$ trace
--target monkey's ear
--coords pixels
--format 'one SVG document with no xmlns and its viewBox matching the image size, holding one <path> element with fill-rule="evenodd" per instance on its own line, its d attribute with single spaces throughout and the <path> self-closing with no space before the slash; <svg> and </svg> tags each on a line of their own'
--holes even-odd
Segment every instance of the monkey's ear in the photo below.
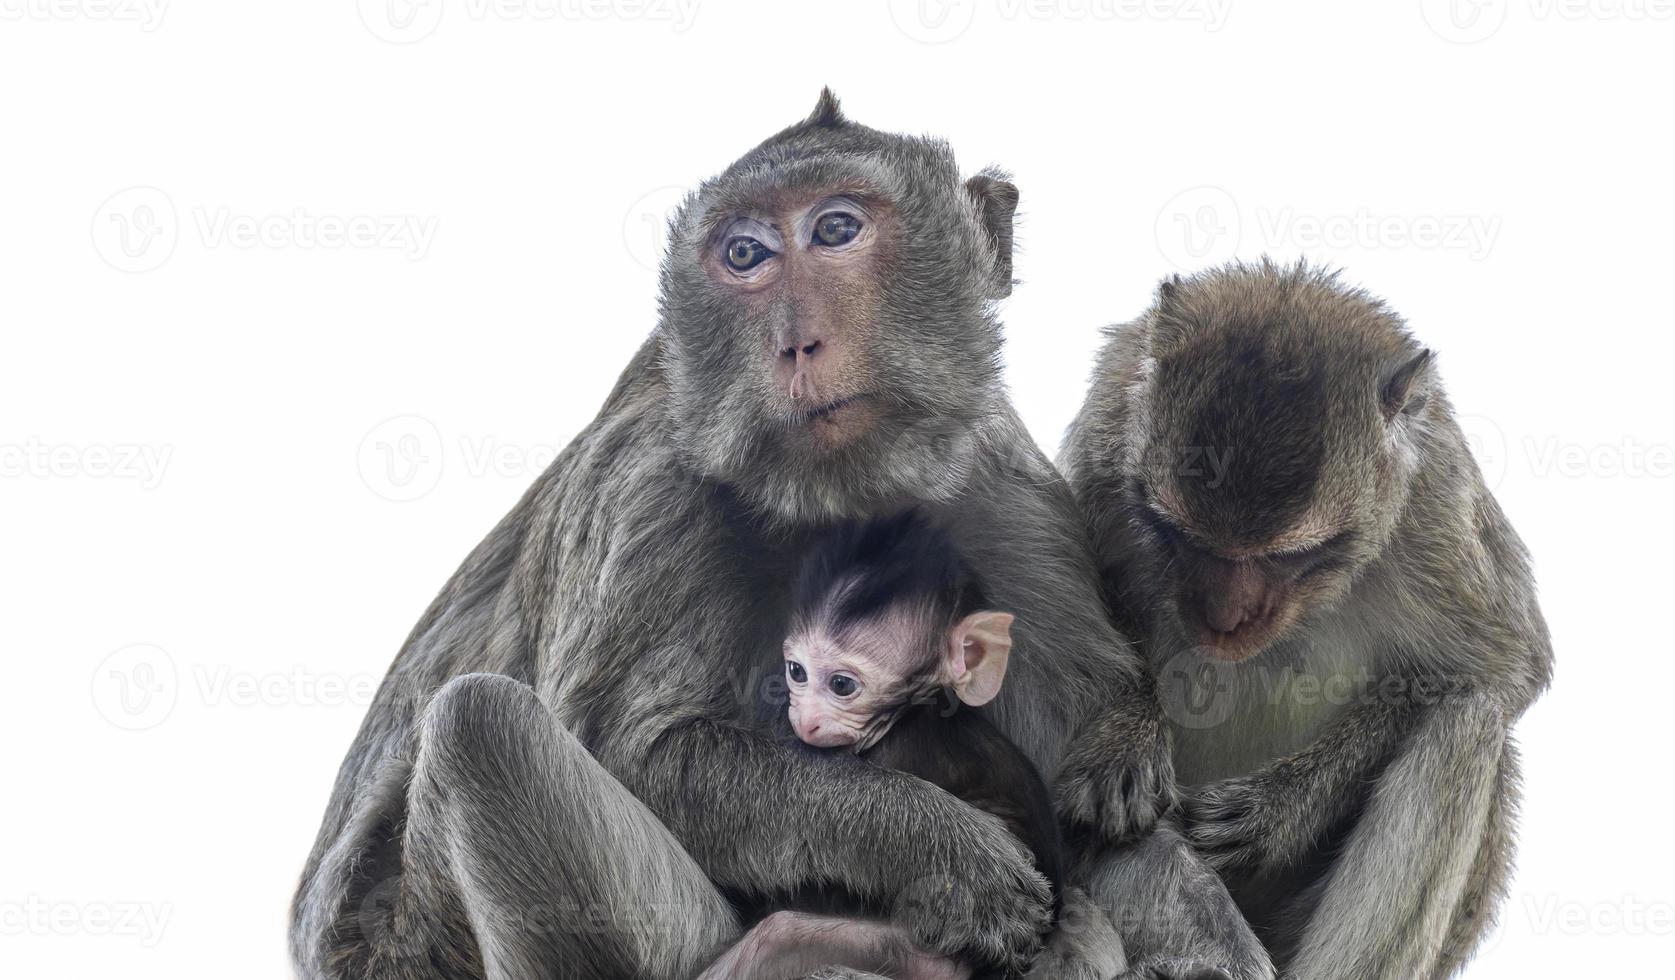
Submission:
<svg viewBox="0 0 1675 980">
<path fill-rule="evenodd" d="M 1430 396 L 1434 377 L 1432 369 L 1432 351 L 1424 349 L 1392 372 L 1383 384 L 1381 392 L 1381 406 L 1384 417 L 1387 421 L 1392 420 L 1400 414 L 1414 415 L 1423 409 Z"/>
<path fill-rule="evenodd" d="M 839 100 L 829 87 L 823 87 L 816 106 L 806 121 L 806 125 L 820 127 L 835 127 L 843 125 L 848 121 L 841 111 Z"/>
<path fill-rule="evenodd" d="M 979 611 L 966 616 L 951 632 L 948 664 L 952 687 L 961 702 L 972 707 L 990 702 L 998 693 L 1005 675 L 1012 642 L 1009 630 L 1015 616 L 1002 612 Z"/>
<path fill-rule="evenodd" d="M 978 211 L 996 254 L 996 264 L 992 272 L 992 285 L 991 298 L 998 299 L 1008 296 L 1012 288 L 1013 218 L 1019 199 L 1019 192 L 1006 173 L 989 168 L 970 178 L 965 186 L 977 205 Z"/>
<path fill-rule="evenodd" d="M 1172 309 L 1178 300 L 1183 278 L 1178 274 L 1172 274 L 1159 282 L 1156 291 L 1156 304 L 1160 310 Z"/>
</svg>

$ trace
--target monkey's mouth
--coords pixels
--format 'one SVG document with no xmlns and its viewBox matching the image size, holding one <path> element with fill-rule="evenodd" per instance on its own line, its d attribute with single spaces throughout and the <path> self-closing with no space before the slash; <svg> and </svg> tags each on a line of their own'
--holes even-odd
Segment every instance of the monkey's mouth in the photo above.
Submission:
<svg viewBox="0 0 1675 980">
<path fill-rule="evenodd" d="M 1237 663 L 1258 655 L 1274 644 L 1280 637 L 1292 618 L 1288 609 L 1282 608 L 1247 620 L 1230 630 L 1219 630 L 1210 626 L 1203 617 L 1187 610 L 1182 610 L 1183 617 L 1192 627 L 1197 636 L 1200 651 L 1206 656 L 1221 662 Z"/>
<path fill-rule="evenodd" d="M 808 422 L 814 422 L 830 418 L 843 409 L 865 400 L 866 395 L 854 395 L 837 399 L 804 412 L 803 419 Z"/>
<path fill-rule="evenodd" d="M 874 398 L 864 394 L 854 394 L 833 399 L 809 408 L 797 408 L 786 417 L 795 441 L 806 444 L 821 454 L 837 451 L 857 444 L 876 428 L 881 416 L 873 407 Z"/>
</svg>

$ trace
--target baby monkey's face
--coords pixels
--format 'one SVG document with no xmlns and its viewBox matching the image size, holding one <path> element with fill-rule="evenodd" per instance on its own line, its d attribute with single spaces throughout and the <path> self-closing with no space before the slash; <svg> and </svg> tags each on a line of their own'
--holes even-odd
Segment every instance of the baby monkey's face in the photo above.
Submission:
<svg viewBox="0 0 1675 980">
<path fill-rule="evenodd" d="M 855 745 L 865 737 L 874 719 L 898 707 L 918 691 L 933 687 L 950 687 L 961 702 L 970 705 L 984 704 L 998 694 L 1009 654 L 1011 614 L 978 611 L 946 629 L 929 630 L 908 615 L 894 616 L 887 614 L 834 635 L 819 626 L 792 634 L 783 645 L 790 700 L 789 717 L 799 739 L 810 745 L 824 748 Z"/>
<path fill-rule="evenodd" d="M 860 741 L 873 718 L 895 707 L 910 695 L 906 665 L 918 658 L 921 668 L 926 657 L 913 658 L 907 649 L 888 650 L 868 649 L 879 642 L 863 643 L 850 636 L 840 640 L 816 632 L 792 636 L 785 643 L 785 666 L 790 695 L 790 720 L 800 740 L 817 747 L 848 746 Z"/>
</svg>

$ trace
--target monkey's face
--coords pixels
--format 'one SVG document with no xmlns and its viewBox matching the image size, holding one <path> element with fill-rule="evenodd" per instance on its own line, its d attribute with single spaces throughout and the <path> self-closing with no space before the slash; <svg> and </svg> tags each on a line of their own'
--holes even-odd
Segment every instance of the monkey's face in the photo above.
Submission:
<svg viewBox="0 0 1675 980">
<path fill-rule="evenodd" d="M 662 354 L 671 395 L 667 409 L 672 433 L 685 459 L 704 475 L 732 484 L 752 502 L 781 517 L 805 522 L 864 515 L 892 505 L 949 497 L 964 488 L 948 481 L 972 441 L 960 438 L 993 415 L 1002 396 L 998 380 L 999 331 L 990 309 L 1003 290 L 999 278 L 1001 240 L 1010 248 L 1010 207 L 995 204 L 1011 187 L 991 178 L 962 185 L 948 149 L 930 141 L 880 133 L 843 121 L 833 109 L 768 141 L 701 188 L 675 221 L 662 274 Z"/>
<path fill-rule="evenodd" d="M 787 639 L 784 650 L 790 721 L 798 739 L 812 746 L 824 748 L 854 745 L 862 740 L 875 720 L 899 707 L 910 694 L 908 665 L 935 659 L 922 649 L 915 649 L 894 631 L 885 628 L 852 630 L 842 639 L 829 636 L 822 630 L 803 631 Z"/>
<path fill-rule="evenodd" d="M 899 260 L 902 234 L 894 207 L 876 191 L 830 186 L 792 190 L 747 208 L 720 210 L 714 214 L 699 257 L 712 289 L 737 311 L 737 319 L 758 325 L 754 364 L 761 407 L 784 425 L 787 444 L 823 456 L 862 442 L 880 422 L 890 379 L 879 357 L 884 281 Z"/>
<path fill-rule="evenodd" d="M 1388 540 L 1415 468 L 1411 432 L 1425 401 L 1413 398 L 1413 376 L 1397 376 L 1415 358 L 1397 323 L 1362 297 L 1320 292 L 1321 282 L 1300 279 L 1287 288 L 1250 291 L 1236 280 L 1217 291 L 1196 282 L 1183 285 L 1155 315 L 1151 357 L 1134 395 L 1141 424 L 1126 495 L 1129 512 L 1162 591 L 1153 614 L 1168 618 L 1209 656 L 1237 662 L 1267 650 L 1306 617 L 1341 600 Z"/>
</svg>

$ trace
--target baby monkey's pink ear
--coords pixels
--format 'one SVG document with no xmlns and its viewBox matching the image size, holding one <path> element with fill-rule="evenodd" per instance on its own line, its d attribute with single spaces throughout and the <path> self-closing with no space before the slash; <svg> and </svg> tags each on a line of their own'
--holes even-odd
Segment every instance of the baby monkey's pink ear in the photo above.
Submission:
<svg viewBox="0 0 1675 980">
<path fill-rule="evenodd" d="M 980 611 L 968 615 L 952 629 L 949 640 L 949 667 L 950 683 L 960 701 L 972 707 L 990 702 L 999 693 L 1006 671 L 1012 642 L 1010 631 L 1015 616 L 1002 612 Z"/>
</svg>

